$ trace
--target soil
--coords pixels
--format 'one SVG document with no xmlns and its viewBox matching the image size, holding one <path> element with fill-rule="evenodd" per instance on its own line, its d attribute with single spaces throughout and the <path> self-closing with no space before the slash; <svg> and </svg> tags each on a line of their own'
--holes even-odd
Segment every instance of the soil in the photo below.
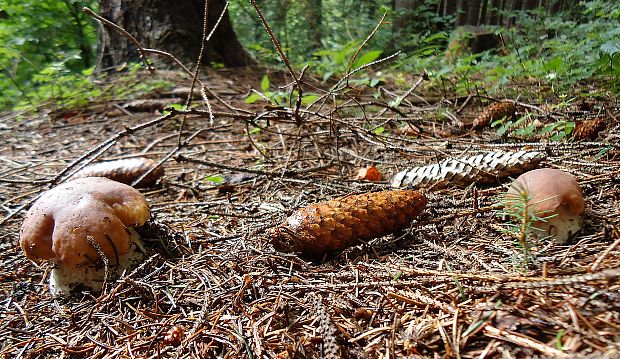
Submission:
<svg viewBox="0 0 620 359">
<path fill-rule="evenodd" d="M 620 318 L 619 145 L 620 105 L 614 97 L 566 104 L 543 90 L 532 96 L 533 84 L 514 84 L 531 92 L 516 101 L 519 114 L 530 113 L 535 133 L 513 132 L 501 137 L 493 127 L 474 131 L 469 125 L 491 99 L 480 95 L 460 96 L 427 93 L 423 81 L 395 108 L 387 104 L 406 92 L 384 84 L 371 88 L 334 83 L 326 85 L 309 78 L 302 86 L 305 95 L 336 87 L 324 101 L 297 109 L 294 96 L 290 104 L 245 103 L 250 87 L 260 91 L 261 70 L 210 71 L 203 81 L 210 92 L 208 105 L 198 96 L 193 99 L 194 110 L 161 114 L 170 103 L 183 103 L 192 81 L 171 71 L 158 74 L 175 85 L 173 90 L 147 94 L 140 98 L 91 103 L 87 108 L 75 110 L 47 106 L 34 112 L 6 114 L 0 118 L 0 157 L 5 167 L 0 171 L 1 226 L 0 231 L 0 352 L 3 357 L 53 358 L 60 357 L 384 358 L 405 357 L 620 357 Z M 570 171 L 580 183 L 587 203 L 583 230 L 563 246 L 548 239 L 528 242 L 532 249 L 527 267 L 517 238 L 504 229 L 514 216 L 501 214 L 496 205 L 511 179 L 501 174 L 484 184 L 473 175 L 465 186 L 455 186 L 456 181 L 422 189 L 430 202 L 406 232 L 390 234 L 314 261 L 273 249 L 270 230 L 301 206 L 346 195 L 390 189 L 390 178 L 400 170 L 453 158 L 497 151 L 542 151 L 546 158 L 536 166 Z M 39 194 L 60 183 L 89 162 L 143 156 L 162 162 L 166 175 L 154 186 L 140 189 L 151 204 L 152 220 L 142 232 L 148 257 L 144 264 L 119 278 L 111 278 L 100 295 L 82 291 L 70 298 L 51 298 L 46 284 L 51 264 L 27 261 L 18 245 L 22 216 Z M 605 123 L 580 141 L 569 136 L 555 142 L 538 130 L 551 123 L 593 120 Z M 373 182 L 355 178 L 360 168 L 373 165 L 381 171 L 384 181 Z M 291 87 L 292 77 L 281 73 L 270 74 L 272 90 L 278 85 Z M 420 79 L 412 75 L 410 87 Z"/>
</svg>

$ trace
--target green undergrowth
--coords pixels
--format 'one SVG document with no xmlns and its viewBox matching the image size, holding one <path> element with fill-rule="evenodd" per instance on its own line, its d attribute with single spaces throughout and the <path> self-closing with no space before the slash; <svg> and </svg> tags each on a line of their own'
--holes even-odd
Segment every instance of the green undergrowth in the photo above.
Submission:
<svg viewBox="0 0 620 359">
<path fill-rule="evenodd" d="M 517 98 L 530 97 L 541 88 L 559 98 L 600 96 L 620 93 L 620 10 L 615 1 L 606 0 L 580 1 L 568 12 L 551 15 L 539 11 L 514 13 L 516 27 L 489 29 L 502 35 L 506 49 L 478 54 L 463 54 L 451 59 L 446 58 L 446 48 L 454 18 L 433 15 L 433 7 L 423 8 L 411 31 L 393 35 L 390 26 L 393 15 L 389 2 L 324 1 L 322 5 L 322 31 L 320 43 L 313 42 L 313 32 L 308 21 L 312 20 L 311 2 L 290 3 L 287 13 L 279 13 L 277 3 L 265 2 L 262 7 L 285 52 L 298 70 L 308 65 L 308 72 L 330 83 L 359 67 L 367 67 L 351 76 L 348 83 L 355 86 L 366 86 L 379 98 L 381 94 L 380 86 L 387 82 L 406 91 L 412 84 L 413 74 L 427 73 L 428 79 L 420 89 L 445 95 L 487 94 L 492 96 Z M 97 5 L 92 1 L 67 0 L 61 1 L 10 1 L 0 6 L 0 90 L 0 111 L 38 106 L 45 103 L 66 107 L 80 107 L 90 102 L 118 98 L 130 98 L 140 92 L 168 86 L 160 81 L 145 82 L 137 75 L 139 65 L 131 65 L 119 76 L 127 80 L 113 83 L 93 73 L 96 39 L 96 26 L 80 12 L 81 7 Z M 265 65 L 283 66 L 251 7 L 239 2 L 232 2 L 230 12 L 240 40 Z M 265 78 L 261 87 L 248 97 L 247 102 L 265 101 L 278 105 L 293 103 L 298 94 L 277 89 Z M 367 42 L 367 37 L 383 13 L 387 13 L 387 20 Z M 558 124 L 548 131 L 567 134 L 571 127 Z M 380 61 L 398 50 L 400 55 L 388 61 Z M 303 98 L 304 103 L 311 102 L 314 94 L 306 93 Z M 595 83 L 594 89 L 581 83 Z M 514 125 L 501 123 L 498 128 Z"/>
<path fill-rule="evenodd" d="M 72 72 L 60 64 L 53 64 L 32 77 L 33 86 L 23 93 L 21 97 L 13 103 L 13 110 L 22 111 L 35 108 L 43 104 L 53 107 L 64 109 L 75 109 L 87 107 L 91 103 L 100 103 L 115 100 L 130 100 L 153 91 L 171 89 L 174 85 L 168 81 L 155 78 L 145 75 L 141 64 L 131 64 L 119 73 L 110 76 L 102 75 L 93 76 L 93 68 L 89 68 L 78 73 Z"/>
<path fill-rule="evenodd" d="M 507 53 L 502 55 L 490 52 L 459 57 L 454 61 L 447 60 L 442 42 L 447 38 L 448 34 L 436 34 L 425 39 L 417 52 L 404 55 L 393 68 L 405 72 L 427 72 L 431 80 L 431 87 L 444 92 L 452 91 L 460 95 L 483 92 L 490 94 L 502 93 L 517 96 L 523 95 L 523 88 L 515 86 L 513 92 L 510 85 L 524 82 L 532 86 L 547 86 L 557 95 L 580 91 L 573 86 L 585 80 L 597 80 L 602 86 L 602 90 L 608 90 L 617 94 L 620 90 L 620 17 L 618 12 L 604 12 L 592 2 L 583 12 L 581 21 L 565 20 L 560 16 L 547 16 L 519 13 L 517 21 L 519 26 L 508 29 L 494 29 L 504 37 Z"/>
<path fill-rule="evenodd" d="M 76 91 L 75 95 L 79 95 L 79 90 L 85 86 L 87 91 L 91 85 L 79 79 L 83 72 L 95 64 L 96 26 L 81 10 L 83 6 L 96 6 L 97 1 L 87 0 L 70 0 L 56 1 L 52 0 L 24 1 L 7 0 L 0 3 L 0 111 L 22 106 L 25 101 L 37 105 L 47 98 L 44 93 L 63 98 L 70 97 L 70 92 Z M 72 89 L 67 88 L 74 85 L 79 87 Z"/>
</svg>

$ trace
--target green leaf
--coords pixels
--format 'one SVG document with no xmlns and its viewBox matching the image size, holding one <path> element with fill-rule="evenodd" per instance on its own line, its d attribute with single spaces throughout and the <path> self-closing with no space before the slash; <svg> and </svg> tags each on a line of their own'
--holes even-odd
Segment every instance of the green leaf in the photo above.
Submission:
<svg viewBox="0 0 620 359">
<path fill-rule="evenodd" d="M 404 99 L 404 97 L 400 96 L 395 99 L 391 101 L 390 101 L 388 105 L 393 108 L 397 107 L 401 104 Z"/>
<path fill-rule="evenodd" d="M 546 66 L 548 70 L 557 71 L 561 69 L 564 63 L 564 61 L 561 57 L 557 57 L 551 60 L 546 63 Z"/>
<path fill-rule="evenodd" d="M 556 349 L 560 350 L 564 350 L 563 349 L 562 339 L 565 333 L 565 331 L 564 329 L 560 329 L 556 335 L 556 344 L 555 342 Z"/>
<path fill-rule="evenodd" d="M 219 175 L 214 175 L 206 177 L 206 180 L 218 185 L 224 183 L 224 181 L 225 181 L 223 177 Z"/>
<path fill-rule="evenodd" d="M 256 102 L 263 98 L 258 94 L 253 92 L 245 99 L 245 103 L 251 104 Z"/>
<path fill-rule="evenodd" d="M 385 132 L 385 128 L 382 126 L 379 127 L 373 130 L 374 133 L 378 135 L 380 135 L 384 133 Z"/>
<path fill-rule="evenodd" d="M 479 320 L 471 324 L 462 335 L 463 338 L 467 337 L 470 334 L 480 327 L 483 324 L 492 316 L 493 312 L 489 311 Z"/>
<path fill-rule="evenodd" d="M 319 97 L 318 95 L 314 94 L 307 94 L 309 95 L 304 95 L 301 100 L 303 105 L 308 105 L 312 103 L 318 99 Z"/>
<path fill-rule="evenodd" d="M 497 135 L 502 136 L 509 130 L 513 123 L 512 121 L 508 121 L 508 122 L 501 126 L 497 131 Z"/>
<path fill-rule="evenodd" d="M 376 51 L 371 51 L 366 53 L 355 61 L 353 67 L 354 68 L 358 68 L 368 64 L 374 61 L 381 55 L 382 51 L 380 50 L 374 50 Z"/>
<path fill-rule="evenodd" d="M 428 43 L 432 42 L 436 40 L 444 40 L 449 38 L 445 32 L 440 32 L 433 35 L 429 36 L 424 39 L 424 42 Z"/>
<path fill-rule="evenodd" d="M 383 80 L 378 78 L 373 78 L 372 80 L 371 78 L 369 85 L 370 87 L 374 87 Z"/>
<path fill-rule="evenodd" d="M 270 85 L 270 81 L 268 75 L 264 75 L 261 81 L 260 88 L 261 86 L 262 91 L 266 91 L 268 90 Z"/>
<path fill-rule="evenodd" d="M 620 41 L 616 41 L 612 40 L 604 43 L 600 46 L 600 51 L 605 54 L 612 56 L 620 53 Z"/>
<path fill-rule="evenodd" d="M 505 119 L 506 118 L 501 118 L 503 119 L 494 120 L 496 121 L 491 122 L 490 126 L 493 128 L 498 126 L 504 123 Z"/>
<path fill-rule="evenodd" d="M 556 128 L 557 127 L 557 123 L 551 123 L 553 124 L 549 124 L 543 127 L 540 131 L 541 134 L 547 134 L 553 132 Z"/>
<path fill-rule="evenodd" d="M 167 108 L 172 108 L 176 110 L 182 110 L 184 109 L 184 105 L 176 103 L 175 104 L 171 104 L 166 107 Z M 167 115 L 171 113 L 171 111 L 165 110 L 163 111 L 163 115 Z"/>
</svg>

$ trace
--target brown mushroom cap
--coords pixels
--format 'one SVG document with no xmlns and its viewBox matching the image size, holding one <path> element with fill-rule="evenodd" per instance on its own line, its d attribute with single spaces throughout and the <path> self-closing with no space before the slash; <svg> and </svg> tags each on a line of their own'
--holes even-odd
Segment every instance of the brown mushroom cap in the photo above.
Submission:
<svg viewBox="0 0 620 359">
<path fill-rule="evenodd" d="M 104 178 L 88 177 L 71 181 L 60 185 L 43 194 L 34 204 L 27 213 L 20 231 L 20 246 L 30 260 L 53 259 L 63 267 L 76 267 L 85 263 L 93 263 L 99 259 L 99 254 L 86 237 L 90 236 L 109 260 L 111 264 L 116 264 L 115 259 L 129 251 L 129 235 L 126 228 L 143 225 L 148 219 L 150 214 L 148 204 L 143 196 L 132 187 Z"/>
<path fill-rule="evenodd" d="M 566 172 L 559 170 L 547 168 L 537 169 L 524 173 L 515 180 L 508 191 L 509 194 L 516 195 L 525 190 L 530 197 L 530 202 L 538 216 L 547 216 L 553 214 L 579 215 L 584 211 L 585 205 L 581 189 L 573 176 Z"/>
<path fill-rule="evenodd" d="M 581 190 L 573 176 L 568 173 L 558 170 L 546 168 L 529 171 L 516 179 L 508 191 L 508 198 L 521 197 L 521 193 L 526 193 L 529 198 L 528 202 L 529 210 L 541 219 L 532 223 L 530 234 L 534 237 L 548 236 L 555 239 L 557 243 L 565 243 L 581 228 L 583 221 L 582 215 L 585 205 Z"/>
</svg>

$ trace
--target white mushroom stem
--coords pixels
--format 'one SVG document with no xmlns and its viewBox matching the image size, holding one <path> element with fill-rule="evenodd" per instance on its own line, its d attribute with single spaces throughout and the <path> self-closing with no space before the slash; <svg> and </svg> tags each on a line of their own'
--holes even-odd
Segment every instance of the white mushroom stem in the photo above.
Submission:
<svg viewBox="0 0 620 359">
<path fill-rule="evenodd" d="M 106 268 L 100 263 L 68 268 L 58 265 L 51 270 L 49 282 L 49 289 L 52 296 L 69 296 L 77 289 L 89 289 L 95 292 L 101 292 L 103 285 L 105 281 L 123 274 L 123 272 L 134 267 L 144 259 L 145 255 L 145 251 L 140 236 L 133 228 L 129 228 L 130 235 L 130 247 L 128 253 L 119 256 L 117 265 L 114 258 L 110 258 L 106 274 Z"/>
<path fill-rule="evenodd" d="M 544 220 L 538 221 L 532 223 L 532 235 L 537 238 L 550 237 L 555 239 L 558 244 L 563 244 L 565 243 L 580 230 L 583 224 L 583 217 L 579 214 L 572 214 L 567 212 L 565 213 L 560 213 Z"/>
</svg>

